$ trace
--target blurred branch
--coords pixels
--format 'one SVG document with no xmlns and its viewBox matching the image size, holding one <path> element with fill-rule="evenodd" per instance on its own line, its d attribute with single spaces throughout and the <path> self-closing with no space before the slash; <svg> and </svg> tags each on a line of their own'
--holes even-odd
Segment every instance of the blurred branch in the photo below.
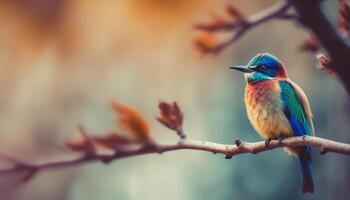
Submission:
<svg viewBox="0 0 350 200">
<path fill-rule="evenodd" d="M 233 6 L 230 6 L 226 9 L 230 16 L 234 18 L 231 22 L 223 19 L 217 18 L 211 23 L 200 23 L 195 25 L 195 28 L 202 31 L 211 33 L 215 32 L 224 31 L 229 31 L 234 33 L 231 38 L 226 41 L 209 46 L 203 41 L 200 38 L 195 41 L 195 43 L 200 52 L 204 54 L 212 53 L 216 54 L 239 39 L 243 34 L 252 28 L 269 21 L 273 19 L 293 19 L 296 17 L 292 14 L 287 13 L 290 7 L 291 7 L 290 3 L 286 1 L 282 1 L 256 14 L 246 18 Z"/>
<path fill-rule="evenodd" d="M 217 17 L 211 22 L 197 24 L 195 27 L 207 34 L 196 38 L 195 44 L 200 53 L 204 55 L 209 54 L 217 54 L 239 39 L 250 29 L 273 19 L 295 19 L 312 31 L 314 36 L 316 36 L 315 40 L 306 40 L 301 46 L 301 50 L 305 51 L 316 52 L 323 46 L 328 53 L 329 61 L 333 65 L 326 71 L 332 71 L 333 74 L 337 74 L 344 84 L 348 94 L 350 94 L 350 70 L 347 69 L 350 65 L 350 47 L 345 40 L 350 37 L 350 6 L 346 0 L 338 0 L 339 4 L 339 14 L 338 29 L 343 35 L 339 34 L 336 27 L 332 25 L 323 12 L 321 8 L 321 4 L 323 0 L 283 0 L 273 6 L 250 17 L 246 17 L 240 13 L 238 9 L 232 6 L 227 7 L 226 11 L 232 19 L 230 21 Z M 226 41 L 222 42 L 217 42 L 212 34 L 220 31 L 226 31 L 233 32 L 232 37 Z M 297 14 L 291 14 L 287 12 L 292 7 L 296 9 Z"/>
<path fill-rule="evenodd" d="M 34 164 L 35 163 L 30 164 L 8 156 L 6 156 L 6 160 L 10 160 L 13 165 L 12 167 L 0 170 L 0 175 L 2 176 L 13 173 L 26 172 L 27 174 L 23 179 L 23 181 L 27 181 L 39 172 L 52 169 L 71 167 L 97 161 L 107 164 L 113 161 L 124 158 L 154 153 L 161 154 L 165 152 L 188 149 L 210 152 L 216 154 L 224 154 L 226 158 L 231 158 L 235 155 L 247 153 L 251 153 L 255 154 L 257 153 L 271 150 L 275 148 L 297 146 L 309 145 L 320 149 L 321 154 L 324 154 L 328 152 L 332 152 L 341 154 L 350 155 L 350 144 L 341 143 L 330 140 L 312 136 L 304 136 L 302 137 L 292 137 L 281 140 L 271 140 L 268 146 L 265 145 L 265 141 L 262 141 L 253 143 L 236 140 L 234 145 L 227 145 L 209 142 L 192 140 L 188 139 L 182 140 L 176 144 L 159 144 L 145 145 L 135 149 L 119 149 L 113 154 L 105 155 L 107 154 L 84 154 L 77 158 L 65 160 Z"/>
<path fill-rule="evenodd" d="M 321 6 L 322 0 L 310 0 L 306 1 L 302 0 L 289 0 L 290 3 L 292 3 L 299 15 L 298 20 L 305 26 L 310 29 L 320 42 L 327 51 L 330 57 L 332 64 L 332 68 L 339 76 L 343 82 L 347 90 L 348 94 L 350 94 L 350 71 L 348 68 L 350 65 L 350 47 L 337 31 L 336 29 L 330 22 L 322 11 Z M 350 20 L 348 17 L 346 21 Z"/>
</svg>

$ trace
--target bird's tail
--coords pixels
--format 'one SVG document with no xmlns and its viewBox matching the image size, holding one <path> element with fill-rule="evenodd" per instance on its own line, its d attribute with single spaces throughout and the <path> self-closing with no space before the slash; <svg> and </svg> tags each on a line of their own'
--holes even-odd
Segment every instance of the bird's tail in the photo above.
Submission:
<svg viewBox="0 0 350 200">
<path fill-rule="evenodd" d="M 304 149 L 301 154 L 298 155 L 300 163 L 301 172 L 302 176 L 302 181 L 301 192 L 304 193 L 308 193 L 306 192 L 313 193 L 314 191 L 314 186 L 312 174 L 311 164 L 311 160 L 310 151 L 309 147 L 302 147 L 306 149 Z"/>
</svg>

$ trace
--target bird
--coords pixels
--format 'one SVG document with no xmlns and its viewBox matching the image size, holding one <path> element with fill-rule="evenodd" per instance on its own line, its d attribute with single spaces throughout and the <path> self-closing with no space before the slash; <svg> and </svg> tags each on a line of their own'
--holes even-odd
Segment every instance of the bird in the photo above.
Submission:
<svg viewBox="0 0 350 200">
<path fill-rule="evenodd" d="M 315 133 L 310 105 L 306 96 L 302 89 L 295 83 L 289 79 L 285 65 L 276 57 L 269 53 L 259 53 L 251 59 L 247 65 L 235 66 L 229 68 L 245 73 L 243 74 L 247 83 L 245 89 L 245 103 L 248 117 L 250 122 L 254 128 L 265 140 L 265 145 L 268 145 L 271 139 L 277 139 L 281 141 L 286 137 L 310 135 L 314 135 Z M 311 164 L 311 146 L 301 146 L 299 147 L 285 147 L 288 154 L 297 156 L 300 163 L 302 182 L 300 189 L 301 193 L 314 193 L 314 187 Z"/>
</svg>

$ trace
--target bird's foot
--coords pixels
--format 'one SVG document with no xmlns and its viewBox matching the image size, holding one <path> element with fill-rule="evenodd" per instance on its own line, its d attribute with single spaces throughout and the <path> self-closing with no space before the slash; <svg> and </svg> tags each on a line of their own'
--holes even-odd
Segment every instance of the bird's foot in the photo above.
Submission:
<svg viewBox="0 0 350 200">
<path fill-rule="evenodd" d="M 268 149 L 269 147 L 269 145 L 272 139 L 271 138 L 267 138 L 265 141 L 265 145 Z"/>
<path fill-rule="evenodd" d="M 281 145 L 283 141 L 283 140 L 287 138 L 286 136 L 281 136 L 280 138 L 279 136 L 278 142 L 279 140 L 279 145 Z"/>
</svg>

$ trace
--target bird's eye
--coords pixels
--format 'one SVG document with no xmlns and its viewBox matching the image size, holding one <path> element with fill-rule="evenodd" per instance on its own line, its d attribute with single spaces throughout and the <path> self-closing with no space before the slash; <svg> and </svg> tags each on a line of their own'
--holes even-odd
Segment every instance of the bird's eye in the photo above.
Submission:
<svg viewBox="0 0 350 200">
<path fill-rule="evenodd" d="M 266 66 L 264 65 L 259 65 L 256 67 L 258 71 L 264 71 L 266 68 Z"/>
</svg>

